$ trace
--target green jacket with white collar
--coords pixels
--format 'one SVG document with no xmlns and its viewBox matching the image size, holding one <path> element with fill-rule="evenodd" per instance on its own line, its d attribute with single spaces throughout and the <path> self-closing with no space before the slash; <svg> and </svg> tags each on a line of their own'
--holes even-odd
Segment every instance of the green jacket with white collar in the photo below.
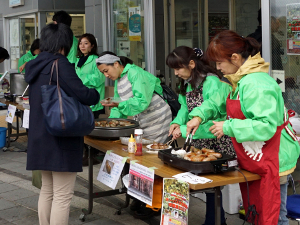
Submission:
<svg viewBox="0 0 300 225">
<path fill-rule="evenodd" d="M 99 102 L 103 99 L 104 99 L 105 91 L 105 77 L 98 69 L 95 60 L 99 57 L 96 55 L 90 55 L 84 64 L 80 69 L 78 66 L 79 58 L 77 58 L 77 60 L 75 64 L 75 69 L 78 76 L 82 81 L 85 86 L 89 88 L 95 88 L 98 92 L 100 95 L 100 100 L 96 105 L 92 106 L 91 107 L 92 111 L 97 111 L 103 109 L 103 105 Z"/>
</svg>

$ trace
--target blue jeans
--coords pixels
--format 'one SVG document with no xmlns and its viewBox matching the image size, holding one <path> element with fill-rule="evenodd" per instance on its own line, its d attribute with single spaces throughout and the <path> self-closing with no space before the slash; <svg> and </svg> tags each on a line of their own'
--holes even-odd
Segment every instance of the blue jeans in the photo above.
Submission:
<svg viewBox="0 0 300 225">
<path fill-rule="evenodd" d="M 280 187 L 281 200 L 280 211 L 278 222 L 278 225 L 289 225 L 289 221 L 287 217 L 286 218 L 287 213 L 286 204 L 287 198 L 287 194 L 288 180 L 285 184 L 281 184 Z M 290 176 L 289 174 L 287 179 L 289 180 L 289 176 Z"/>
<path fill-rule="evenodd" d="M 205 223 L 202 225 L 215 225 L 215 198 L 215 193 L 206 193 L 206 210 Z M 225 215 L 224 210 L 222 204 L 222 192 L 221 194 L 221 199 L 220 197 L 221 207 L 221 224 L 226 224 Z"/>
</svg>

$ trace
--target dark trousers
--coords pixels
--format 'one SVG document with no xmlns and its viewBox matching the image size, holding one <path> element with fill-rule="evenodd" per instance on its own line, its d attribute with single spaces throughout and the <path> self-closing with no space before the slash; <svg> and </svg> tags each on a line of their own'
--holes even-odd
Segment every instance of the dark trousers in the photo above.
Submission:
<svg viewBox="0 0 300 225">
<path fill-rule="evenodd" d="M 206 210 L 205 223 L 202 225 L 215 225 L 215 193 L 206 193 Z M 221 225 L 226 224 L 225 215 L 222 203 L 222 194 L 221 192 L 221 198 L 220 200 L 221 204 Z"/>
</svg>

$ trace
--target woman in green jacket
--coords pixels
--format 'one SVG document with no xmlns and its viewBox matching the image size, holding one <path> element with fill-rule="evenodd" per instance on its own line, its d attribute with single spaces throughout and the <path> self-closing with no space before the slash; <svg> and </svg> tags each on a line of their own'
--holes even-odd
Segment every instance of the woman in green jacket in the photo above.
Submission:
<svg viewBox="0 0 300 225">
<path fill-rule="evenodd" d="M 143 137 L 147 138 L 154 141 L 162 143 L 167 139 L 169 127 L 172 117 L 170 107 L 159 95 L 162 95 L 162 89 L 159 79 L 153 75 L 139 67 L 133 64 L 132 60 L 122 56 L 118 57 L 113 52 L 103 52 L 97 60 L 98 69 L 107 77 L 115 81 L 114 97 L 121 98 L 122 102 L 110 104 L 108 105 L 113 107 L 111 111 L 110 118 L 126 118 L 133 115 L 135 120 L 139 121 L 140 126 L 144 133 Z"/>
<path fill-rule="evenodd" d="M 209 60 L 216 62 L 217 68 L 221 70 L 233 85 L 232 91 L 225 100 L 227 93 L 219 92 L 210 99 L 204 102 L 201 106 L 194 109 L 189 115 L 190 120 L 187 124 L 187 133 L 195 132 L 199 125 L 205 123 L 209 120 L 220 118 L 223 113 L 227 112 L 228 120 L 214 123 L 210 130 L 218 139 L 225 135 L 231 136 L 237 156 L 239 165 L 241 168 L 260 175 L 262 180 L 252 182 L 249 186 L 250 202 L 248 204 L 247 195 L 247 189 L 245 183 L 240 184 L 243 197 L 245 209 L 248 210 L 248 205 L 255 205 L 257 213 L 259 214 L 259 224 L 264 225 L 289 224 L 286 216 L 287 176 L 295 170 L 297 160 L 299 156 L 300 148 L 296 138 L 291 127 L 288 123 L 288 119 L 280 87 L 272 77 L 268 75 L 269 66 L 259 54 L 259 45 L 257 41 L 250 37 L 244 38 L 232 31 L 223 31 L 216 35 L 212 40 L 207 50 L 207 56 Z"/>
<path fill-rule="evenodd" d="M 100 100 L 104 99 L 105 91 L 105 77 L 98 69 L 95 61 L 98 57 L 97 47 L 97 43 L 95 38 L 92 34 L 86 33 L 81 36 L 78 43 L 78 56 L 77 60 L 75 64 L 75 69 L 78 76 L 82 81 L 85 86 L 89 88 L 95 88 L 99 92 L 100 96 Z M 100 102 L 95 105 L 91 106 L 91 110 L 93 111 L 95 118 L 98 118 L 100 114 L 105 114 L 104 108 Z"/>
<path fill-rule="evenodd" d="M 33 42 L 29 51 L 19 59 L 18 64 L 18 72 L 21 73 L 21 72 L 25 73 L 25 69 L 24 69 L 26 64 L 31 60 L 36 58 L 40 52 L 39 45 L 39 39 L 35 39 Z"/>
<path fill-rule="evenodd" d="M 166 63 L 170 68 L 174 69 L 174 74 L 180 79 L 179 96 L 179 100 L 181 107 L 175 119 L 171 123 L 169 131 L 170 136 L 172 133 L 174 140 L 181 136 L 185 138 L 186 136 L 186 124 L 189 120 L 188 115 L 194 108 L 199 106 L 204 102 L 212 97 L 216 92 L 221 91 L 228 94 L 231 90 L 231 86 L 227 83 L 220 81 L 220 77 L 217 76 L 217 71 L 209 65 L 207 61 L 204 59 L 202 50 L 197 48 L 193 49 L 186 46 L 181 46 L 176 48 L 167 56 Z M 204 148 L 213 149 L 219 152 L 234 156 L 235 154 L 233 146 L 230 137 L 224 135 L 221 139 L 217 139 L 208 129 L 214 124 L 210 121 L 200 126 L 193 137 L 192 145 L 200 149 Z M 206 216 L 204 225 L 215 225 L 214 200 L 214 193 L 210 191 L 206 191 Z M 221 207 L 221 224 L 226 225 L 223 207 Z M 222 117 L 217 121 L 224 121 L 226 118 L 226 112 L 224 112 Z"/>
</svg>

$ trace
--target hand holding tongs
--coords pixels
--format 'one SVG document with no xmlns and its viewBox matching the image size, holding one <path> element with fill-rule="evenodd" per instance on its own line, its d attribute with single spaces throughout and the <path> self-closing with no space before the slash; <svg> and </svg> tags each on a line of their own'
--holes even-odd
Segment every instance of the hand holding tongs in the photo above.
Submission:
<svg viewBox="0 0 300 225">
<path fill-rule="evenodd" d="M 185 152 L 189 152 L 190 150 L 192 140 L 193 136 L 193 135 L 191 132 L 187 137 L 183 146 L 183 149 L 187 151 Z"/>
<path fill-rule="evenodd" d="M 177 139 L 174 139 L 172 134 L 166 139 L 167 141 L 170 137 L 171 139 L 164 144 L 169 146 Z"/>
</svg>

